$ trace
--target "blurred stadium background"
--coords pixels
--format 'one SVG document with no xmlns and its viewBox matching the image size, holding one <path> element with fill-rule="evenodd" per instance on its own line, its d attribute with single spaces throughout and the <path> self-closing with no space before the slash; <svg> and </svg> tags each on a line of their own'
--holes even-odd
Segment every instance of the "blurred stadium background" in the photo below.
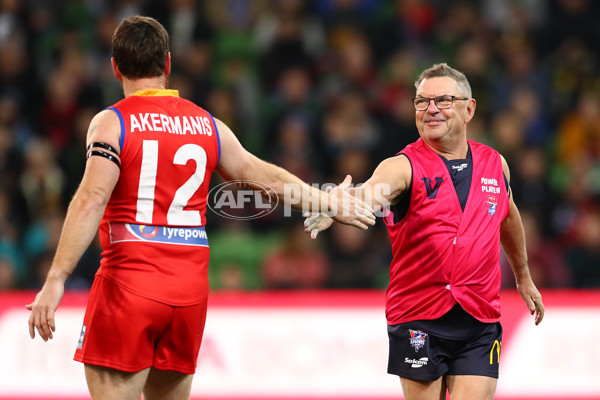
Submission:
<svg viewBox="0 0 600 400">
<path fill-rule="evenodd" d="M 174 70 L 169 85 L 229 125 L 248 149 L 313 183 L 340 182 L 348 172 L 356 182 L 366 181 L 376 164 L 418 138 L 411 101 L 418 72 L 436 62 L 446 62 L 466 73 L 477 101 L 476 119 L 469 125 L 469 138 L 492 145 L 506 157 L 511 167 L 511 186 L 525 223 L 531 271 L 544 296 L 550 300 L 548 319 L 537 331 L 519 330 L 523 310 L 516 305 L 511 269 L 503 259 L 506 322 L 514 349 L 503 353 L 514 367 L 498 385 L 501 398 L 600 398 L 600 102 L 600 3 L 590 0 L 197 0 L 0 0 L 0 336 L 5 348 L 0 374 L 0 398 L 86 397 L 81 367 L 70 360 L 78 336 L 81 308 L 99 262 L 100 246 L 94 242 L 69 281 L 64 314 L 66 342 L 50 352 L 40 343 L 27 342 L 24 307 L 42 283 L 52 258 L 68 202 L 76 189 L 85 165 L 85 134 L 92 115 L 122 98 L 122 90 L 110 70 L 111 33 L 122 18 L 134 14 L 150 15 L 161 21 L 170 32 Z M 381 221 L 367 233 L 338 225 L 312 242 L 303 232 L 299 213 L 287 218 L 281 208 L 257 220 L 232 220 L 207 212 L 215 311 L 207 324 L 208 347 L 237 330 L 225 317 L 266 316 L 262 326 L 247 325 L 260 344 L 281 343 L 274 356 L 260 363 L 260 352 L 253 354 L 255 375 L 218 376 L 199 365 L 199 376 L 210 376 L 217 388 L 201 387 L 212 397 L 291 398 L 397 398 L 401 392 L 396 378 L 385 375 L 385 353 L 375 362 L 373 372 L 360 370 L 360 360 L 369 357 L 365 344 L 387 352 L 382 297 L 391 254 L 385 229 Z M 294 335 L 276 328 L 278 320 L 299 329 L 320 344 L 315 348 L 310 340 L 295 348 L 300 372 L 281 353 Z M 328 368 L 318 368 L 321 347 L 337 346 Z M 286 370 L 297 372 L 286 386 L 273 386 L 273 374 Z M 345 342 L 329 339 L 346 335 L 339 327 L 348 321 L 357 327 Z M 306 383 L 307 371 L 318 371 L 316 387 Z M 230 391 L 236 381 L 246 382 L 238 392 Z M 66 371 L 62 380 L 47 371 Z M 324 310 L 332 312 L 316 322 Z"/>
</svg>

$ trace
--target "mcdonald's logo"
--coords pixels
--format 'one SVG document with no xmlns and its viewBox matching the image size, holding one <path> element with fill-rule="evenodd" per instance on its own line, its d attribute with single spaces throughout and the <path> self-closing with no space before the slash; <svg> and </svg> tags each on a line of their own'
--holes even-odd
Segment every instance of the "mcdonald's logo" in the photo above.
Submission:
<svg viewBox="0 0 600 400">
<path fill-rule="evenodd" d="M 496 350 L 497 358 L 497 362 L 499 363 L 500 354 L 501 350 L 501 342 L 497 340 L 495 340 L 490 351 L 490 365 L 494 363 L 493 362 L 494 350 Z"/>
</svg>

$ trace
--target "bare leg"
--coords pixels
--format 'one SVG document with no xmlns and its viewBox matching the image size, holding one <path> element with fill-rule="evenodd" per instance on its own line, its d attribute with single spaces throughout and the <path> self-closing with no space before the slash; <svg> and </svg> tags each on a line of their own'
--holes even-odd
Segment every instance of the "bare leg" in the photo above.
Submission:
<svg viewBox="0 0 600 400">
<path fill-rule="evenodd" d="M 184 374 L 179 372 L 173 371 L 160 370 L 155 368 L 151 368 L 146 384 L 143 391 L 144 395 L 144 400 L 186 400 L 190 399 L 190 393 L 192 381 L 194 375 L 190 374 Z"/>
<path fill-rule="evenodd" d="M 404 396 L 406 400 L 446 400 L 446 387 L 443 375 L 442 377 L 435 381 L 421 381 L 404 378 L 400 378 Z"/>
<path fill-rule="evenodd" d="M 483 376 L 465 375 L 448 375 L 447 378 L 448 391 L 449 391 L 451 400 L 493 400 L 495 394 L 497 383 L 497 378 Z"/>
<path fill-rule="evenodd" d="M 112 400 L 116 399 L 129 400 L 139 400 L 150 369 L 148 368 L 138 372 L 132 373 L 121 371 L 115 369 L 87 364 L 84 366 L 88 389 L 93 400 Z"/>
</svg>

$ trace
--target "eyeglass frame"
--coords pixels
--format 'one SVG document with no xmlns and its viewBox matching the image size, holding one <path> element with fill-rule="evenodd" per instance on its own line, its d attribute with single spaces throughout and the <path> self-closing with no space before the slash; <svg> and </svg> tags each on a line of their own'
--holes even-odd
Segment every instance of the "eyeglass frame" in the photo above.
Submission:
<svg viewBox="0 0 600 400">
<path fill-rule="evenodd" d="M 431 105 L 431 101 L 433 100 L 435 105 L 439 110 L 451 109 L 454 103 L 454 100 L 458 100 L 463 101 L 469 100 L 472 98 L 465 97 L 461 97 L 450 95 L 439 95 L 441 96 L 431 97 L 432 98 L 426 97 L 415 97 L 412 99 L 413 103 L 413 105 L 416 111 L 427 111 L 430 105 Z M 438 99 L 443 97 L 447 97 L 451 98 L 451 103 L 449 107 L 442 107 L 444 108 L 439 107 L 437 103 Z M 417 109 L 417 106 L 414 101 L 418 99 L 421 100 L 428 100 L 427 106 L 425 109 L 421 110 Z"/>
</svg>

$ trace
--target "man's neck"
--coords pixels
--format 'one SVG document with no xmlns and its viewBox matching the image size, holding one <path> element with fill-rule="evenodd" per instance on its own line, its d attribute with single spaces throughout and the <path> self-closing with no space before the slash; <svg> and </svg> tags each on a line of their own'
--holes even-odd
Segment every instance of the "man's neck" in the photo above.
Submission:
<svg viewBox="0 0 600 400">
<path fill-rule="evenodd" d="M 465 136 L 458 139 L 460 140 L 453 140 L 429 142 L 427 140 L 426 142 L 433 151 L 442 156 L 448 160 L 461 159 L 465 159 L 467 156 L 469 147 Z"/>
<path fill-rule="evenodd" d="M 168 83 L 167 79 L 164 75 L 162 76 L 154 77 L 150 78 L 132 79 L 122 78 L 122 84 L 125 97 L 129 96 L 140 90 L 156 90 L 165 89 L 168 87 Z"/>
</svg>

